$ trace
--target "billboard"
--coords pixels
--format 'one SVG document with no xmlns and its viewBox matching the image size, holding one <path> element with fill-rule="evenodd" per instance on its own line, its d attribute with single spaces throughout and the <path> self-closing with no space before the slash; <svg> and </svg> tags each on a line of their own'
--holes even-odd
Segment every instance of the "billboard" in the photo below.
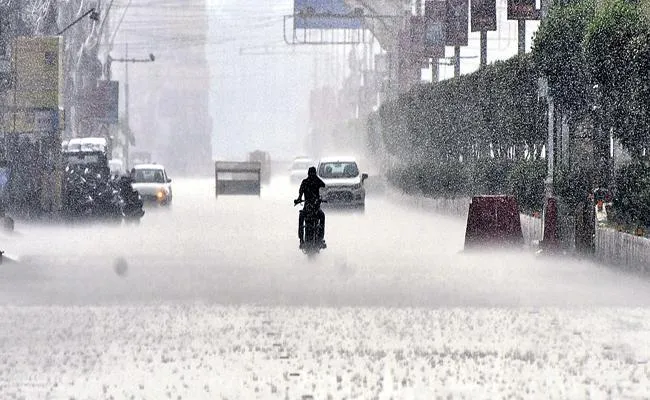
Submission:
<svg viewBox="0 0 650 400">
<path fill-rule="evenodd" d="M 346 4 L 344 0 L 294 0 L 294 29 L 361 29 L 363 25 L 362 17 L 355 17 L 353 9 Z"/>
<path fill-rule="evenodd" d="M 468 4 L 467 0 L 447 0 L 446 5 L 446 14 L 445 41 L 447 46 L 468 46 Z"/>
<path fill-rule="evenodd" d="M 3 132 L 8 132 L 24 134 L 36 134 L 41 133 L 50 134 L 55 133 L 59 130 L 60 120 L 59 110 L 53 109 L 38 110 L 36 109 L 25 109 L 10 113 L 5 113 L 0 128 Z"/>
<path fill-rule="evenodd" d="M 426 28 L 424 43 L 426 53 L 433 58 L 443 58 L 445 55 L 445 26 L 446 2 L 438 0 L 431 0 L 425 2 L 425 12 Z"/>
<path fill-rule="evenodd" d="M 471 0 L 471 32 L 493 31 L 497 31 L 496 12 L 496 0 Z"/>
<path fill-rule="evenodd" d="M 535 0 L 508 0 L 507 7 L 507 20 L 537 20 L 541 19 L 541 10 L 537 9 Z"/>
<path fill-rule="evenodd" d="M 15 106 L 19 108 L 37 108 L 58 109 L 62 99 L 62 49 L 60 37 L 18 37 L 13 39 L 12 48 L 12 66 L 15 73 L 14 87 L 15 93 Z"/>
<path fill-rule="evenodd" d="M 118 108 L 119 106 L 119 81 L 111 81 L 99 80 L 97 82 L 97 86 L 91 93 L 88 100 L 85 105 L 86 111 L 86 117 L 97 121 L 112 124 L 118 124 L 119 114 Z"/>
<path fill-rule="evenodd" d="M 425 21 L 424 17 L 418 16 L 410 16 L 410 50 L 413 61 L 417 61 L 427 57 L 428 56 L 424 53 L 425 28 Z"/>
</svg>

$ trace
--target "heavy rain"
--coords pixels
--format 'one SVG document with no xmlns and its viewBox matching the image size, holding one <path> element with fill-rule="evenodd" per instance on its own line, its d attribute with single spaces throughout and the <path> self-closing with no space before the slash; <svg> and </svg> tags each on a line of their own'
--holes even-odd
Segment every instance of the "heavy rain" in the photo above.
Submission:
<svg viewBox="0 0 650 400">
<path fill-rule="evenodd" d="M 501 0 L 374 0 L 243 0 L 0 0 L 0 85 L 1 115 L 0 194 L 0 399 L 229 399 L 636 398 L 650 398 L 650 265 L 648 161 L 650 26 L 646 4 L 620 0 L 552 2 Z"/>
</svg>

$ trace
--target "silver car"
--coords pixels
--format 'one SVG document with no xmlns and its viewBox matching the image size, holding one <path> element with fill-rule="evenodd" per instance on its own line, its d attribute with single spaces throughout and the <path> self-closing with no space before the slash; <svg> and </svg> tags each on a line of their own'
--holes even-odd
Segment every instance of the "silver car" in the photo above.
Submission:
<svg viewBox="0 0 650 400">
<path fill-rule="evenodd" d="M 327 202 L 328 206 L 352 206 L 362 208 L 365 206 L 365 190 L 364 183 L 369 175 L 360 173 L 355 157 L 328 157 L 320 160 L 317 170 L 317 174 L 325 184 L 325 188 L 321 190 L 321 195 Z"/>
</svg>

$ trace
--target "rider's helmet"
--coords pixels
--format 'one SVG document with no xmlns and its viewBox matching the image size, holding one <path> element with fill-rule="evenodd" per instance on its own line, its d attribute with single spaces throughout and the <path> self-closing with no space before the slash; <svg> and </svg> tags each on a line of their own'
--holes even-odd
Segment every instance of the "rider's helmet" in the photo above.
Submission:
<svg viewBox="0 0 650 400">
<path fill-rule="evenodd" d="M 309 167 L 308 172 L 308 177 L 315 177 L 317 175 L 316 170 L 316 168 L 312 166 L 313 167 Z"/>
</svg>

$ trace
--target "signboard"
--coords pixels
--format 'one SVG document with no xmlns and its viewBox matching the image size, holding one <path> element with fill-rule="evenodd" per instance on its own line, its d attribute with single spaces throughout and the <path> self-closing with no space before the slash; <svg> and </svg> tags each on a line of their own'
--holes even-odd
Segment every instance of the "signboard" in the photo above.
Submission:
<svg viewBox="0 0 650 400">
<path fill-rule="evenodd" d="M 117 124 L 119 117 L 119 81 L 107 81 L 101 80 L 97 82 L 97 87 L 92 92 L 87 107 L 87 112 L 86 116 L 91 119 L 111 124 Z"/>
<path fill-rule="evenodd" d="M 414 61 L 418 61 L 424 58 L 428 58 L 424 51 L 425 49 L 424 44 L 426 29 L 425 21 L 424 17 L 418 16 L 410 16 L 410 47 L 412 59 Z"/>
<path fill-rule="evenodd" d="M 1 130 L 8 133 L 43 133 L 45 134 L 57 132 L 59 128 L 59 111 L 48 109 L 44 110 L 25 109 L 14 112 L 5 112 L 2 121 Z"/>
<path fill-rule="evenodd" d="M 294 29 L 361 29 L 363 25 L 362 17 L 355 17 L 353 9 L 346 4 L 344 0 L 294 0 Z"/>
<path fill-rule="evenodd" d="M 507 20 L 537 20 L 541 19 L 541 11 L 538 9 L 536 9 L 536 0 L 508 0 L 507 7 Z"/>
<path fill-rule="evenodd" d="M 433 58 L 443 58 L 445 55 L 445 27 L 446 1 L 434 0 L 425 2 L 425 11 L 426 29 L 424 43 L 426 53 Z"/>
<path fill-rule="evenodd" d="M 5 191 L 5 189 L 10 178 L 10 169 L 5 165 L 1 166 L 0 167 L 0 195 L 2 195 Z"/>
<path fill-rule="evenodd" d="M 62 99 L 62 49 L 60 37 L 18 37 L 13 39 L 12 64 L 15 75 L 15 107 L 22 108 L 58 109 Z"/>
<path fill-rule="evenodd" d="M 10 35 L 6 33 L 11 32 L 11 23 L 12 17 L 7 17 L 4 13 L 0 13 L 0 57 L 5 58 L 7 55 L 7 50 L 9 43 Z"/>
<path fill-rule="evenodd" d="M 446 5 L 446 16 L 445 41 L 447 46 L 468 46 L 468 4 L 467 0 L 447 0 Z"/>
<path fill-rule="evenodd" d="M 471 32 L 479 32 L 496 31 L 497 29 L 496 14 L 496 0 L 471 0 Z"/>
</svg>

